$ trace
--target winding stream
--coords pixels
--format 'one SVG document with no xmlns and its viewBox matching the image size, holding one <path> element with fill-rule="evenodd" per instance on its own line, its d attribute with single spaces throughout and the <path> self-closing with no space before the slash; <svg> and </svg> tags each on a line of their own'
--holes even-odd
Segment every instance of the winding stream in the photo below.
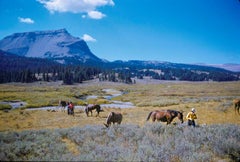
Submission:
<svg viewBox="0 0 240 162">
<path fill-rule="evenodd" d="M 105 89 L 101 90 L 108 94 L 102 97 L 112 102 L 109 104 L 100 104 L 101 108 L 122 108 L 120 109 L 129 108 L 133 108 L 135 107 L 133 103 L 129 102 L 124 102 L 120 101 L 112 100 L 112 98 L 126 94 L 127 93 L 123 92 L 113 89 Z M 0 102 L 0 103 L 4 104 L 8 104 L 12 106 L 12 109 L 20 108 L 25 106 L 27 103 L 21 101 L 7 102 L 3 101 L 5 102 Z M 55 110 L 57 111 L 62 109 L 58 106 L 46 106 L 48 107 L 31 108 L 27 108 L 27 110 Z M 81 100 L 87 100 L 93 98 L 98 98 L 99 96 L 92 95 L 88 95 L 81 98 Z M 75 105 L 75 109 L 85 110 L 85 106 L 83 106 Z"/>
</svg>

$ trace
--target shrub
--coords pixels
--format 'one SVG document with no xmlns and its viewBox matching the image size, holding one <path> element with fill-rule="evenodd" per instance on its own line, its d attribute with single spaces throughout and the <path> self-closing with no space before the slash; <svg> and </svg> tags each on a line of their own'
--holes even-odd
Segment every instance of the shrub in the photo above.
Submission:
<svg viewBox="0 0 240 162">
<path fill-rule="evenodd" d="M 218 125 L 202 126 L 194 128 L 183 125 L 163 125 L 159 123 L 153 123 L 151 124 L 147 124 L 142 128 L 136 125 L 114 125 L 109 128 L 106 128 L 102 126 L 91 126 L 67 128 L 63 129 L 30 131 L 16 132 L 0 132 L 0 157 L 1 161 L 11 160 L 9 161 L 19 160 L 24 161 L 28 160 L 35 161 L 49 161 L 53 160 L 58 161 L 136 161 L 213 161 L 216 159 L 224 159 L 228 158 L 234 161 L 240 161 L 240 135 L 239 137 L 240 130 L 238 125 Z M 63 139 L 66 139 L 71 142 L 71 149 Z M 77 149 L 77 153 L 72 151 Z"/>
</svg>

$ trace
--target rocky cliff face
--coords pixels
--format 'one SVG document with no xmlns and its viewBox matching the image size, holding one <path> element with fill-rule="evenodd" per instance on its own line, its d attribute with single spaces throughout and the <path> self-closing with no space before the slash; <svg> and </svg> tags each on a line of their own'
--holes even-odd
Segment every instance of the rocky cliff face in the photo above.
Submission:
<svg viewBox="0 0 240 162">
<path fill-rule="evenodd" d="M 31 57 L 47 58 L 53 60 L 57 61 L 61 63 L 65 63 L 69 64 L 74 63 L 98 62 L 102 62 L 102 60 L 93 54 L 88 47 L 85 41 L 79 38 L 71 36 L 64 28 L 59 30 L 39 31 L 32 32 L 16 33 L 11 35 L 4 38 L 0 41 L 0 49 L 8 52 L 22 56 Z"/>
</svg>

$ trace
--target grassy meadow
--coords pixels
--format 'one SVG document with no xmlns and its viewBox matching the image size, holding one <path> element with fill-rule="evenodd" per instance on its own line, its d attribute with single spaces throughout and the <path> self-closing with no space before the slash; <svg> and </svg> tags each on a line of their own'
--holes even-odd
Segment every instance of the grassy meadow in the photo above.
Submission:
<svg viewBox="0 0 240 162">
<path fill-rule="evenodd" d="M 26 84 L 13 83 L 7 84 L 0 84 L 0 101 L 21 101 L 26 102 L 25 106 L 17 110 L 4 111 L 4 109 L 9 109 L 9 105 L 4 104 L 0 104 L 0 133 L 1 149 L 0 160 L 70 160 L 131 161 L 133 160 L 142 161 L 216 161 L 220 160 L 231 161 L 240 160 L 239 146 L 240 116 L 234 112 L 233 100 L 240 97 L 240 82 L 162 82 L 164 81 L 142 83 L 138 82 L 132 85 L 117 83 L 93 81 L 81 84 L 71 85 L 61 85 L 61 83 L 49 83 L 41 82 Z M 83 105 L 87 103 L 96 103 L 100 104 L 112 102 L 102 98 L 108 94 L 103 89 L 114 89 L 125 93 L 123 95 L 113 98 L 112 100 L 131 102 L 137 107 L 133 108 L 105 108 L 97 117 L 94 110 L 93 116 L 87 117 L 85 113 L 81 110 L 76 110 L 74 118 L 61 111 L 53 112 L 40 110 L 30 111 L 25 109 L 49 106 L 57 106 L 59 100 L 64 100 L 71 101 L 76 105 Z M 185 123 L 181 125 L 177 118 L 168 126 L 163 123 L 153 123 L 150 121 L 146 122 L 147 115 L 151 110 L 172 109 L 183 111 Z M 123 116 L 123 123 L 119 126 L 115 125 L 108 129 L 104 128 L 103 124 L 109 112 L 114 111 L 122 112 Z M 198 118 L 196 121 L 198 127 L 194 129 L 187 127 L 185 117 L 192 107 L 195 107 Z M 88 100 L 81 100 L 81 98 L 89 95 L 99 96 Z M 218 143 L 214 140 L 214 136 L 218 136 L 217 141 L 226 141 L 223 146 Z M 53 155 L 54 148 L 59 148 Z M 33 143 L 39 143 L 39 147 Z M 40 155 L 46 154 L 45 158 Z M 64 152 L 60 149 L 66 149 Z M 168 141 L 167 137 L 172 140 Z M 200 150 L 199 154 L 195 153 Z"/>
</svg>

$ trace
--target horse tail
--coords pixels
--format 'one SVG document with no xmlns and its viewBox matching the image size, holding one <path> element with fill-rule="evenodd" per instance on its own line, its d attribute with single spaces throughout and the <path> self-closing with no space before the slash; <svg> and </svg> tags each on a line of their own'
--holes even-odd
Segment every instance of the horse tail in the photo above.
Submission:
<svg viewBox="0 0 240 162">
<path fill-rule="evenodd" d="M 147 122 L 149 120 L 151 115 L 152 115 L 153 111 L 151 112 L 150 112 L 146 120 Z"/>
</svg>

